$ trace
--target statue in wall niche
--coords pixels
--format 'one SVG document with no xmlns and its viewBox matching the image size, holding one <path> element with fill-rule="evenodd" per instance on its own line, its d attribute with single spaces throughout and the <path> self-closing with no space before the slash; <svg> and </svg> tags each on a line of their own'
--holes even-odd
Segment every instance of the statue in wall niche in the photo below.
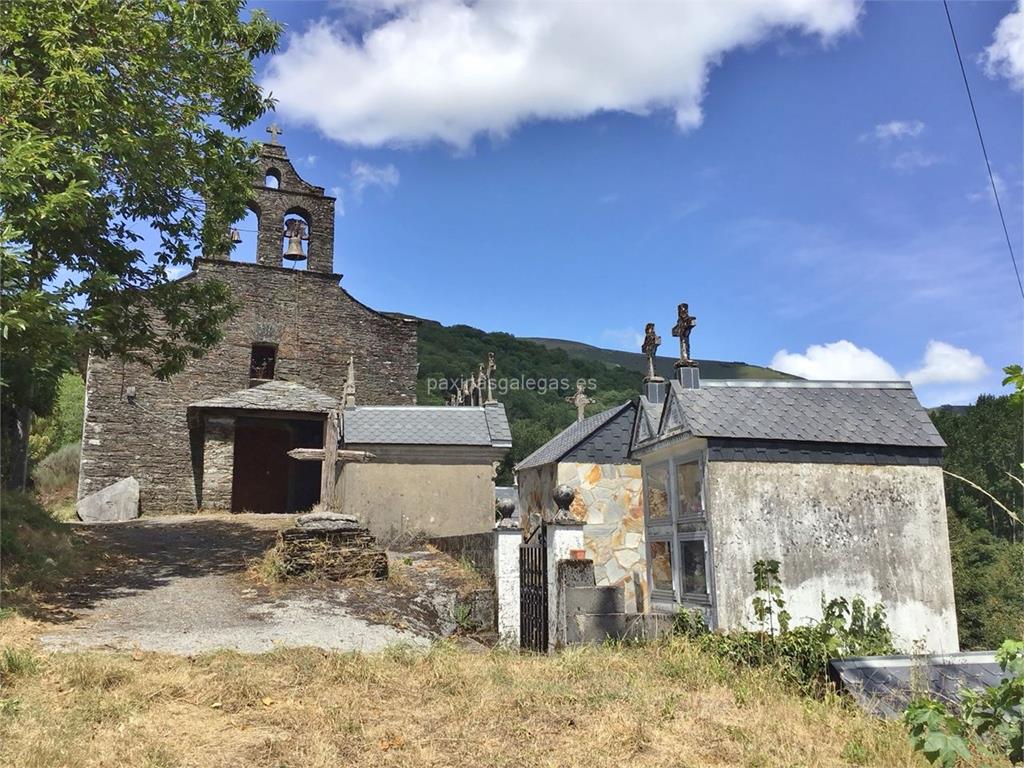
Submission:
<svg viewBox="0 0 1024 768">
<path fill-rule="evenodd" d="M 576 407 L 577 413 L 577 421 L 582 421 L 585 417 L 585 407 L 595 401 L 586 394 L 585 389 L 585 382 L 578 381 L 576 387 L 576 391 L 574 395 L 565 398 L 565 400 Z"/>
<path fill-rule="evenodd" d="M 697 322 L 696 318 L 688 313 L 688 303 L 679 303 L 678 308 L 678 318 L 677 323 L 672 329 L 672 335 L 678 337 L 680 346 L 679 360 L 675 364 L 675 368 L 692 367 L 697 364 L 690 358 L 690 335 Z"/>
<path fill-rule="evenodd" d="M 647 373 L 646 380 L 651 381 L 659 378 L 655 372 L 655 358 L 657 350 L 661 343 L 661 338 L 655 333 L 655 323 L 647 323 L 645 329 L 645 337 L 642 346 L 642 353 L 647 357 Z"/>
</svg>

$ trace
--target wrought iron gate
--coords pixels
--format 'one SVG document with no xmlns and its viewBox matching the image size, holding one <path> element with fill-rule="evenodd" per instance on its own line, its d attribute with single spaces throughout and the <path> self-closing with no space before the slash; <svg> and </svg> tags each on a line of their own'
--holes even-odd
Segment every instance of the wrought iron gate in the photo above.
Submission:
<svg viewBox="0 0 1024 768">
<path fill-rule="evenodd" d="M 548 652 L 548 600 L 546 526 L 542 521 L 522 543 L 519 550 L 520 569 L 520 648 L 541 652 Z"/>
</svg>

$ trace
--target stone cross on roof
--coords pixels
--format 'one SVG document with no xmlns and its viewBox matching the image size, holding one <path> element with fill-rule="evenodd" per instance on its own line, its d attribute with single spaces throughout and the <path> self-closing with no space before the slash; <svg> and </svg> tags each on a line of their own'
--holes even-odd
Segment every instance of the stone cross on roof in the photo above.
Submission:
<svg viewBox="0 0 1024 768">
<path fill-rule="evenodd" d="M 579 381 L 576 386 L 576 391 L 574 395 L 565 398 L 565 400 L 575 406 L 577 410 L 577 421 L 582 421 L 585 417 L 585 407 L 595 401 L 586 394 L 585 389 L 585 382 Z"/>
<path fill-rule="evenodd" d="M 661 343 L 661 337 L 655 333 L 655 323 L 647 323 L 645 329 L 645 336 L 641 350 L 647 359 L 647 371 L 646 380 L 651 381 L 660 380 L 655 371 L 655 364 L 654 362 L 657 350 Z"/>
<path fill-rule="evenodd" d="M 496 369 L 495 357 L 493 352 L 488 352 L 486 365 L 484 371 L 486 382 L 486 398 L 485 403 L 491 404 L 498 402 L 493 398 L 492 383 L 492 378 L 493 374 Z"/>
<path fill-rule="evenodd" d="M 679 338 L 680 354 L 679 360 L 675 364 L 675 368 L 692 367 L 697 364 L 690 358 L 690 335 L 697 322 L 696 318 L 688 313 L 688 303 L 679 303 L 678 308 L 678 318 L 677 323 L 672 329 L 672 335 Z"/>
<path fill-rule="evenodd" d="M 271 144 L 277 144 L 277 139 L 283 132 L 276 123 L 277 122 L 272 122 L 266 130 L 271 136 Z"/>
</svg>

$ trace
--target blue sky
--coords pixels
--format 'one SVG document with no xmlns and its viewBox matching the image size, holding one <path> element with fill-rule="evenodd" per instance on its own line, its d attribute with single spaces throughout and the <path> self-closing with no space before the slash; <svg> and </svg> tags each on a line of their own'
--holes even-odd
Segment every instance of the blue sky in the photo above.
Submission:
<svg viewBox="0 0 1024 768">
<path fill-rule="evenodd" d="M 348 290 L 370 306 L 525 336 L 549 336 L 635 350 L 645 322 L 655 321 L 670 354 L 676 303 L 687 300 L 700 322 L 691 339 L 696 356 L 771 364 L 813 377 L 910 376 L 924 403 L 970 402 L 980 392 L 1000 392 L 1001 367 L 1022 358 L 1022 308 L 941 3 L 831 1 L 700 5 L 581 3 L 461 6 L 452 0 L 375 0 L 372 4 L 255 3 L 288 26 L 279 53 L 259 63 L 260 79 L 280 102 L 274 118 L 285 130 L 282 140 L 301 175 L 339 195 L 334 264 Z M 951 7 L 1019 263 L 1023 254 L 1024 16 L 1012 3 L 963 2 Z M 262 140 L 266 121 L 248 133 Z"/>
</svg>

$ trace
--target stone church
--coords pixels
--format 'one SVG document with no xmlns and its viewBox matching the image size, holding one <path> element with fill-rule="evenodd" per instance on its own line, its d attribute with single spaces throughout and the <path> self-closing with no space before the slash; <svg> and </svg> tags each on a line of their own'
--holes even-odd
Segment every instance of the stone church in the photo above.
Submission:
<svg viewBox="0 0 1024 768">
<path fill-rule="evenodd" d="M 443 514 L 459 517 L 447 527 L 486 530 L 493 524 L 493 466 L 512 445 L 503 407 L 496 403 L 442 410 L 416 407 L 417 321 L 368 308 L 346 292 L 333 268 L 335 199 L 299 177 L 275 136 L 262 147 L 250 206 L 258 220 L 256 264 L 221 258 L 197 258 L 185 280 L 217 280 L 229 286 L 239 311 L 223 325 L 223 340 L 168 381 L 157 380 L 144 366 L 92 355 L 89 359 L 79 487 L 79 499 L 127 478 L 137 479 L 142 514 L 163 514 L 207 510 L 286 512 L 306 510 L 322 501 L 337 508 L 342 488 L 347 485 L 366 507 L 376 494 L 398 494 L 411 507 L 427 505 L 428 509 L 392 509 L 387 534 L 411 527 L 444 530 Z M 345 423 L 360 451 L 382 455 L 393 470 L 351 471 L 345 480 L 343 463 L 332 478 L 319 461 L 297 460 L 346 448 Z M 450 500 L 444 511 L 432 509 L 416 493 Z"/>
</svg>

